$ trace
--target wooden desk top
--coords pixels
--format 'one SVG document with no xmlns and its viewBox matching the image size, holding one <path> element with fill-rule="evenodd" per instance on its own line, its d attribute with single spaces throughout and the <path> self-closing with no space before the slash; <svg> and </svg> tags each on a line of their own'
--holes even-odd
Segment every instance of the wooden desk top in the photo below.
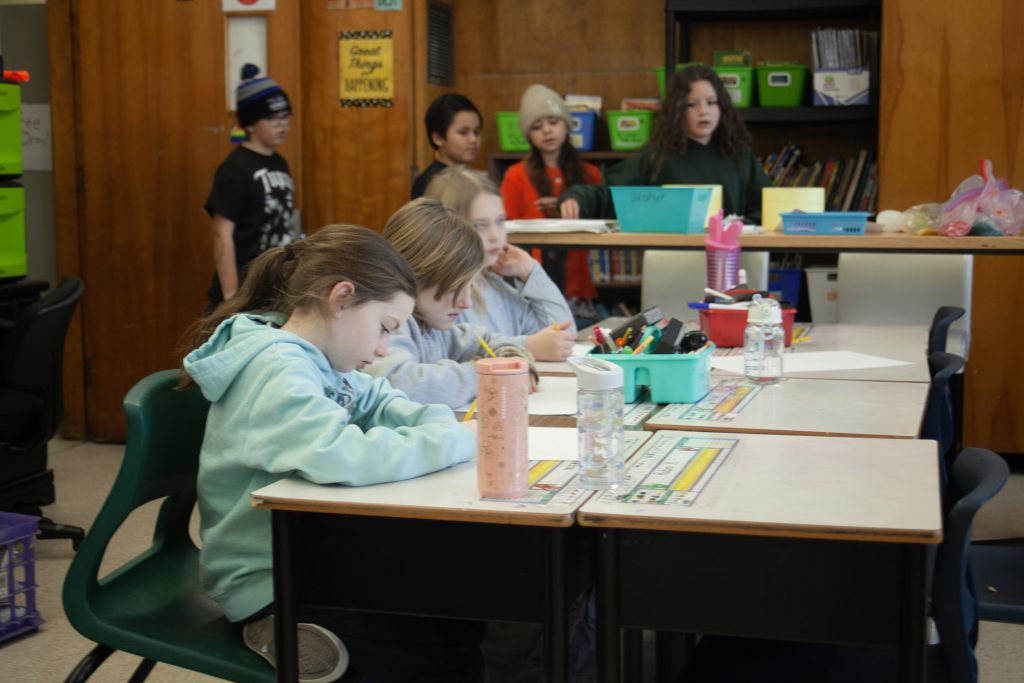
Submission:
<svg viewBox="0 0 1024 683">
<path fill-rule="evenodd" d="M 816 235 L 788 235 L 773 233 L 758 235 L 743 235 L 740 240 L 741 248 L 754 251 L 845 252 L 860 251 L 875 252 L 958 253 L 993 254 L 1024 254 L 1024 236 L 950 238 L 941 236 L 921 236 L 902 234 L 875 234 L 838 236 Z M 543 245 L 591 248 L 628 247 L 660 249 L 704 249 L 704 235 L 698 234 L 621 232 L 601 233 L 579 232 L 549 233 L 509 233 L 508 238 L 511 243 L 521 245 Z"/>
<path fill-rule="evenodd" d="M 732 414 L 724 408 L 725 419 L 697 419 L 691 414 L 687 415 L 689 404 L 670 404 L 650 418 L 644 426 L 648 430 L 669 429 L 723 432 L 742 432 L 823 436 L 875 437 L 913 439 L 919 434 L 929 384 L 917 382 L 892 382 L 785 378 L 776 384 L 759 386 Z M 702 400 L 708 404 L 717 403 L 716 392 L 727 386 L 738 386 L 743 392 L 753 385 L 740 379 L 715 375 L 712 379 L 711 392 Z"/>
<path fill-rule="evenodd" d="M 476 462 L 468 462 L 414 479 L 361 487 L 349 487 L 334 485 L 320 485 L 298 478 L 286 478 L 252 493 L 252 503 L 255 508 L 266 509 L 386 517 L 556 527 L 567 527 L 573 524 L 576 510 L 593 492 L 582 487 L 569 485 L 550 502 L 532 503 L 521 500 L 482 500 L 477 489 Z M 627 436 L 627 454 L 632 453 L 648 439 L 650 433 L 630 432 Z"/>
<path fill-rule="evenodd" d="M 935 442 L 918 440 L 863 439 L 687 432 L 657 432 L 627 464 L 627 483 L 620 492 L 595 495 L 578 512 L 580 525 L 638 529 L 908 543 L 938 544 L 942 537 L 938 465 Z M 663 482 L 672 478 L 665 470 L 683 473 L 668 485 L 670 489 L 699 489 L 691 505 L 664 503 L 628 502 L 630 492 L 643 501 L 662 494 L 652 484 L 651 472 Z M 678 442 L 691 438 L 699 440 L 685 444 L 691 449 L 709 448 L 725 459 L 707 468 L 695 485 L 686 483 L 685 463 L 694 462 Z M 696 456 L 708 451 L 688 451 Z"/>
</svg>

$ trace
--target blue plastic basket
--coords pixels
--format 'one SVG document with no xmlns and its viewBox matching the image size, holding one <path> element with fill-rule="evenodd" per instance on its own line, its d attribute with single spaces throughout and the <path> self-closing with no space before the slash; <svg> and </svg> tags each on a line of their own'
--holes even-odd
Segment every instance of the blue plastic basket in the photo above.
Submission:
<svg viewBox="0 0 1024 683">
<path fill-rule="evenodd" d="M 591 151 L 594 145 L 595 129 L 597 117 L 596 112 L 590 110 L 586 111 L 575 111 L 571 112 L 572 118 L 572 124 L 570 132 L 570 143 L 578 150 L 584 152 Z"/>
<path fill-rule="evenodd" d="M 623 368 L 623 394 L 625 403 L 633 403 L 643 395 L 641 386 L 648 386 L 650 393 L 650 400 L 655 403 L 694 403 L 708 393 L 710 386 L 710 362 L 715 344 L 710 344 L 700 351 L 688 354 L 589 354 L 616 364 Z"/>
<path fill-rule="evenodd" d="M 38 518 L 33 516 L 0 511 L 0 643 L 25 633 L 36 630 L 43 621 L 36 609 L 35 590 L 34 540 L 38 527 Z"/>
<path fill-rule="evenodd" d="M 867 219 L 870 214 L 866 212 L 823 212 L 819 213 L 789 212 L 780 213 L 783 221 L 783 234 L 856 235 L 864 234 Z"/>
<path fill-rule="evenodd" d="M 803 273 L 802 268 L 770 268 L 768 276 L 768 289 L 773 295 L 778 292 L 778 299 L 790 302 L 793 308 L 799 308 L 800 292 Z"/>
<path fill-rule="evenodd" d="M 708 208 L 712 195 L 712 187 L 611 186 L 610 188 L 620 230 L 626 232 L 693 233 L 704 233 Z"/>
</svg>

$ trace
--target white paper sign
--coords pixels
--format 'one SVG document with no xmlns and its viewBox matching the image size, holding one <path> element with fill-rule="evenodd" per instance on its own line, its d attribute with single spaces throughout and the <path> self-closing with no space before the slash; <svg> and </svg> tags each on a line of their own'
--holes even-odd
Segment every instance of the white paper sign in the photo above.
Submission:
<svg viewBox="0 0 1024 683">
<path fill-rule="evenodd" d="M 52 171 L 52 144 L 50 104 L 29 104 L 23 103 L 21 107 L 23 166 L 23 171 Z"/>
</svg>

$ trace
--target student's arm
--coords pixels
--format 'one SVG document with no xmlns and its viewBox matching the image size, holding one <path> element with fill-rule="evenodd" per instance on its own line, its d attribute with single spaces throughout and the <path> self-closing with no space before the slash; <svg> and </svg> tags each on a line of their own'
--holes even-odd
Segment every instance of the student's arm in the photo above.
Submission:
<svg viewBox="0 0 1024 683">
<path fill-rule="evenodd" d="M 518 162 L 507 170 L 502 181 L 500 190 L 506 215 L 509 220 L 519 220 L 527 218 L 532 212 L 529 210 L 527 198 L 527 188 L 525 184 L 530 182 L 525 171 L 525 166 L 524 162 Z"/>
<path fill-rule="evenodd" d="M 472 361 L 483 353 L 478 341 L 474 340 L 476 353 L 470 353 L 470 348 L 464 348 L 461 344 L 453 348 L 447 335 L 431 335 L 427 338 L 414 328 L 419 324 L 411 320 L 392 336 L 387 356 L 377 360 L 364 370 L 372 376 L 386 378 L 393 387 L 407 394 L 411 400 L 422 403 L 439 403 L 454 408 L 466 406 L 476 395 L 476 371 Z"/>
<path fill-rule="evenodd" d="M 223 295 L 224 300 L 231 298 L 237 291 L 239 284 L 239 280 L 236 262 L 236 255 L 233 237 L 235 223 L 227 218 L 220 214 L 214 214 L 211 221 L 213 241 L 213 251 L 216 271 Z"/>
<path fill-rule="evenodd" d="M 386 413 L 407 413 L 406 420 L 423 422 L 412 425 L 367 425 L 366 429 L 352 422 L 353 406 L 343 406 L 324 394 L 323 379 L 318 368 L 306 358 L 289 357 L 285 352 L 279 362 L 262 365 L 263 376 L 255 382 L 251 400 L 243 403 L 251 406 L 245 438 L 245 448 L 236 449 L 248 466 L 273 473 L 296 474 L 316 483 L 327 484 L 366 485 L 415 477 L 470 459 L 475 451 L 475 440 L 471 432 L 451 419 L 433 420 L 439 413 L 436 407 L 416 406 L 401 398 L 398 392 L 386 400 L 404 403 L 386 409 Z M 301 349 L 291 353 L 301 355 Z"/>
<path fill-rule="evenodd" d="M 609 187 L 623 185 L 651 185 L 647 171 L 646 152 L 638 155 L 624 159 L 606 170 L 604 180 L 601 184 L 575 185 L 565 190 L 559 198 L 559 208 L 570 198 L 579 204 L 579 218 L 614 218 L 615 214 Z M 563 211 L 563 217 L 567 217 Z"/>
</svg>

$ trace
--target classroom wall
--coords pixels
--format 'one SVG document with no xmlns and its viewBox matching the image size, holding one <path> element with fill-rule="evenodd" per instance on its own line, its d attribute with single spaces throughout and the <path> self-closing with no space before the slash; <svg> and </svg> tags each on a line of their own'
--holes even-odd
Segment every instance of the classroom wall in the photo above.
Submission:
<svg viewBox="0 0 1024 683">
<path fill-rule="evenodd" d="M 1024 25 L 1024 5 L 1017 0 L 889 0 L 883 7 L 882 83 L 880 141 L 880 208 L 904 209 L 919 203 L 944 201 L 962 180 L 978 171 L 979 158 L 991 158 L 996 173 L 1018 189 L 1024 187 L 1024 47 L 1019 28 Z M 1003 452 L 1024 453 L 1024 367 L 1019 358 L 1020 339 L 1024 339 L 1024 318 L 1016 314 L 1024 304 L 1024 257 L 977 256 L 974 267 L 971 350 L 965 378 L 965 446 L 983 446 Z"/>
</svg>

